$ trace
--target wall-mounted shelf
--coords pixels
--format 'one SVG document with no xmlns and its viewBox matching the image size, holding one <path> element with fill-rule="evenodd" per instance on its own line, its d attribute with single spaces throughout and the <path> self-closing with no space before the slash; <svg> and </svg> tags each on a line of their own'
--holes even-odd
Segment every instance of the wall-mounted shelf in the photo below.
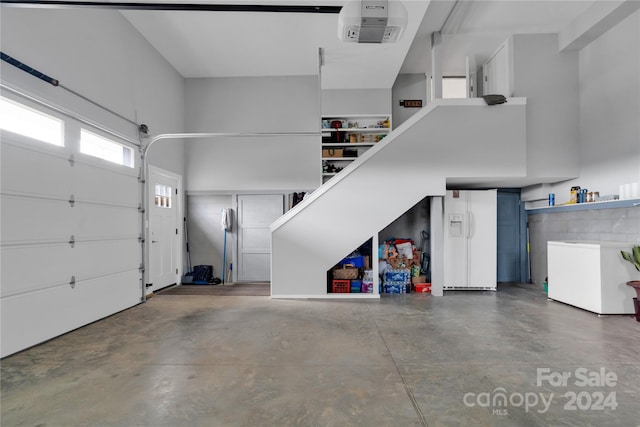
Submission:
<svg viewBox="0 0 640 427">
<path fill-rule="evenodd" d="M 635 207 L 640 207 L 640 199 L 624 199 L 622 200 L 616 200 L 584 203 L 549 206 L 527 209 L 527 213 L 530 215 L 535 214 L 552 213 L 572 211 L 608 209 L 616 208 Z"/>
<path fill-rule="evenodd" d="M 358 157 L 322 157 L 322 160 L 325 161 L 346 161 L 350 162 L 355 160 Z"/>
<path fill-rule="evenodd" d="M 342 128 L 338 129 L 330 128 L 322 128 L 322 132 L 344 132 L 348 133 L 351 132 L 364 132 L 387 133 L 392 129 L 383 127 L 371 127 L 369 128 Z"/>
<path fill-rule="evenodd" d="M 335 147 L 370 147 L 376 144 L 374 143 L 364 143 L 360 142 L 356 143 L 345 142 L 343 143 L 323 143 L 322 146 L 326 148 Z"/>
<path fill-rule="evenodd" d="M 391 114 L 374 114 L 368 115 L 349 114 L 345 115 L 322 115 L 322 144 L 323 154 L 322 159 L 323 183 L 341 171 L 344 166 L 355 160 L 362 154 L 386 136 L 391 130 Z M 336 150 L 335 155 L 329 156 L 326 150 Z M 345 157 L 342 150 L 349 150 L 351 155 Z M 336 121 L 340 121 L 340 127 L 331 127 Z"/>
</svg>

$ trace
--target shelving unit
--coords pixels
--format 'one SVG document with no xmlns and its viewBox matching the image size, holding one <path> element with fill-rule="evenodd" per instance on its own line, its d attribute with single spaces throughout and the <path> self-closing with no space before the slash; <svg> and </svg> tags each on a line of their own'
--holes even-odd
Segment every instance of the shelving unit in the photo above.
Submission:
<svg viewBox="0 0 640 427">
<path fill-rule="evenodd" d="M 566 204 L 551 206 L 546 206 L 526 209 L 528 215 L 537 214 L 550 213 L 574 211 L 609 209 L 617 208 L 634 207 L 640 205 L 640 199 L 617 199 L 613 200 L 593 202 L 572 204 Z"/>
<path fill-rule="evenodd" d="M 387 135 L 391 130 L 391 114 L 356 115 L 349 114 L 347 115 L 328 115 L 322 116 L 322 171 L 323 183 L 340 172 L 345 167 Z M 338 121 L 340 126 L 336 127 Z"/>
</svg>

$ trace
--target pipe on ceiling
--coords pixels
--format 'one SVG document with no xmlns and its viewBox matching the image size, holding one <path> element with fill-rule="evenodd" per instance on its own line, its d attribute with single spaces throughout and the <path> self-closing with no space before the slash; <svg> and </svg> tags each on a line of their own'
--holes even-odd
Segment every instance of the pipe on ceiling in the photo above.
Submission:
<svg viewBox="0 0 640 427">
<path fill-rule="evenodd" d="M 65 0 L 0 0 L 0 4 L 7 6 L 29 8 L 92 8 L 105 9 L 128 10 L 171 11 L 199 11 L 222 12 L 259 12 L 282 13 L 305 13 L 328 14 L 338 14 L 342 8 L 341 6 L 292 5 L 222 4 L 188 3 L 138 2 L 83 1 Z"/>
</svg>

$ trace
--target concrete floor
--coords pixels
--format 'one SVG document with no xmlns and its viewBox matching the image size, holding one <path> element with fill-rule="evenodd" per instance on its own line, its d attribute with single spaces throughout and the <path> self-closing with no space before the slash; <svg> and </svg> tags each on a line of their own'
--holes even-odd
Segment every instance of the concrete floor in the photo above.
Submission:
<svg viewBox="0 0 640 427">
<path fill-rule="evenodd" d="M 629 316 L 602 317 L 549 300 L 537 285 L 501 285 L 498 292 L 450 293 L 442 299 L 419 294 L 385 296 L 378 301 L 283 301 L 260 297 L 157 296 L 133 308 L 2 360 L 1 426 L 325 426 L 640 426 L 640 324 Z M 565 385 L 547 380 L 559 378 L 565 372 L 570 375 Z M 584 376 L 592 382 L 580 385 Z"/>
</svg>

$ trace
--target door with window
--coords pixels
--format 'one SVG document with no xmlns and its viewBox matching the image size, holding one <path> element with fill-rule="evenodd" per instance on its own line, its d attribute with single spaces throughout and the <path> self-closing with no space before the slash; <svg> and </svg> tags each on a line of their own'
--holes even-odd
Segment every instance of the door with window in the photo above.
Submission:
<svg viewBox="0 0 640 427">
<path fill-rule="evenodd" d="M 153 292 L 178 282 L 179 267 L 178 261 L 181 230 L 179 226 L 179 176 L 150 165 L 149 170 L 149 233 L 148 237 L 149 259 L 149 277 L 147 285 L 147 292 Z"/>
<path fill-rule="evenodd" d="M 271 243 L 271 235 L 269 226 L 284 213 L 284 195 L 246 195 L 238 196 L 238 250 L 239 254 L 238 267 L 238 281 L 270 281 Z"/>
</svg>

